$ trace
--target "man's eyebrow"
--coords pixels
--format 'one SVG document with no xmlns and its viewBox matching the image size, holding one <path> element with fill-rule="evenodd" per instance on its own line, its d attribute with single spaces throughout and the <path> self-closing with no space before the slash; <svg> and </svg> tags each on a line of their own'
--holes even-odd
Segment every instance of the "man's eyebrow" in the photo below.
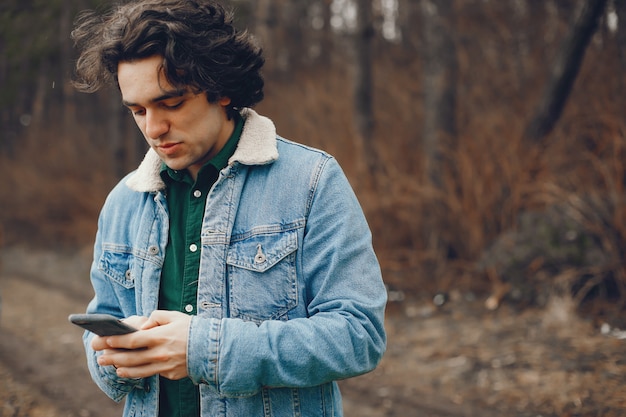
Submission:
<svg viewBox="0 0 626 417">
<path fill-rule="evenodd" d="M 179 90 L 166 91 L 160 96 L 150 99 L 150 103 L 155 103 L 172 98 L 183 97 L 188 91 L 180 89 L 182 90 Z M 121 100 L 124 106 L 129 107 L 139 106 L 139 104 L 131 102 L 125 100 Z"/>
</svg>

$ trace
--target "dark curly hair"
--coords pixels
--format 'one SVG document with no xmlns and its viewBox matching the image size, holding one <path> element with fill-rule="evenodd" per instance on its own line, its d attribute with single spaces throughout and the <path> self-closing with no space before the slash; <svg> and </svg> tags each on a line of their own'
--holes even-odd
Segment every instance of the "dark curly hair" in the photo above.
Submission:
<svg viewBox="0 0 626 417">
<path fill-rule="evenodd" d="M 119 62 L 136 60 L 158 55 L 162 56 L 164 74 L 169 83 L 176 88 L 189 88 L 196 92 L 206 92 L 209 102 L 213 103 L 224 97 L 230 98 L 229 113 L 245 107 L 251 107 L 262 100 L 264 83 L 260 71 L 264 63 L 263 53 L 246 31 L 239 31 L 233 25 L 233 15 L 213 0 L 142 0 L 120 5 L 103 15 L 91 10 L 81 12 L 71 36 L 79 52 L 73 84 L 81 92 L 95 92 L 106 84 L 117 83 L 117 70 Z"/>
</svg>

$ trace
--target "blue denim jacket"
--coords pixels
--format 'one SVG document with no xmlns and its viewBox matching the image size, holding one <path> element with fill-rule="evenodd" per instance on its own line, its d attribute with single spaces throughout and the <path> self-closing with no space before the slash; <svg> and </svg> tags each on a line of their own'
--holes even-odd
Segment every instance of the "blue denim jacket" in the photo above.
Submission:
<svg viewBox="0 0 626 417">
<path fill-rule="evenodd" d="M 188 345 L 188 373 L 193 382 L 200 385 L 202 417 L 342 416 L 341 396 L 335 381 L 372 371 L 380 361 L 386 345 L 383 319 L 386 295 L 379 266 L 372 248 L 370 231 L 358 202 L 341 168 L 329 154 L 277 137 L 272 121 L 246 108 L 246 122 L 237 150 L 209 193 L 202 225 L 202 241 L 196 316 L 192 317 Z M 168 236 L 168 211 L 159 170 L 161 161 L 151 149 L 138 169 L 119 183 L 110 193 L 100 215 L 91 275 L 95 296 L 86 310 L 90 313 L 108 313 L 120 317 L 149 314 L 157 308 L 159 282 Z M 90 346 L 92 334 L 86 332 L 84 338 L 90 373 L 100 388 L 116 402 L 126 398 L 124 416 L 158 416 L 158 377 L 135 379 L 118 378 L 113 367 L 100 367 Z"/>
</svg>

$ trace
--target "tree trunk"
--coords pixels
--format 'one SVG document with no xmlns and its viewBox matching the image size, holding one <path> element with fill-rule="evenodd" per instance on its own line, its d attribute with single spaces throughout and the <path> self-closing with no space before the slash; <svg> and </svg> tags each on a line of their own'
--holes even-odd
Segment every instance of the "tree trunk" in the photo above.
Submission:
<svg viewBox="0 0 626 417">
<path fill-rule="evenodd" d="M 416 52 L 421 44 L 419 25 L 415 24 L 416 19 L 419 19 L 420 11 L 420 2 L 413 0 L 398 0 L 398 23 L 402 44 L 405 49 L 411 52 Z"/>
<path fill-rule="evenodd" d="M 277 64 L 276 60 L 277 54 L 276 41 L 274 43 L 273 30 L 276 25 L 276 20 L 275 9 L 273 0 L 258 0 L 256 10 L 256 22 L 255 33 L 260 40 L 267 63 L 267 67 L 274 68 Z"/>
<path fill-rule="evenodd" d="M 333 47 L 334 45 L 333 33 L 331 24 L 332 12 L 331 8 L 332 4 L 332 0 L 322 0 L 322 11 L 323 27 L 321 35 L 320 50 L 320 56 L 319 58 L 322 66 L 326 66 L 330 65 L 332 61 L 331 57 L 335 52 Z"/>
<path fill-rule="evenodd" d="M 587 0 L 584 5 L 570 32 L 556 56 L 551 68 L 551 72 L 543 96 L 538 104 L 536 112 L 527 126 L 524 135 L 525 139 L 536 142 L 540 142 L 551 132 L 561 115 L 581 66 L 586 48 L 598 26 L 599 19 L 606 7 L 607 0 Z"/>
<path fill-rule="evenodd" d="M 618 17 L 618 26 L 616 35 L 617 37 L 618 43 L 622 70 L 626 70 L 626 0 L 614 0 L 615 10 Z M 620 80 L 623 80 L 623 77 L 620 77 Z"/>
<path fill-rule="evenodd" d="M 358 0 L 358 8 L 357 27 L 354 39 L 354 47 L 355 57 L 353 69 L 354 73 L 354 122 L 359 139 L 362 145 L 363 156 L 369 175 L 376 175 L 378 157 L 373 141 L 374 117 L 373 111 L 372 50 L 372 46 L 374 34 L 372 4 L 371 0 Z"/>
<path fill-rule="evenodd" d="M 526 66 L 529 61 L 530 43 L 529 37 L 530 33 L 524 29 L 528 27 L 530 21 L 529 16 L 529 4 L 524 0 L 517 0 L 512 3 L 512 15 L 514 35 L 514 47 L 516 51 L 515 56 L 516 63 L 515 64 L 517 84 L 515 87 L 516 91 L 521 91 L 526 85 L 528 71 Z"/>
<path fill-rule="evenodd" d="M 61 52 L 61 63 L 60 61 L 61 77 L 58 83 L 55 80 L 55 88 L 60 88 L 62 92 L 62 105 L 63 117 L 62 134 L 66 136 L 75 130 L 77 123 L 75 100 L 75 90 L 71 84 L 66 81 L 72 72 L 72 43 L 68 41 L 67 34 L 71 31 L 72 25 L 71 4 L 66 5 L 68 6 L 61 9 L 61 16 L 59 28 L 59 45 Z"/>
<path fill-rule="evenodd" d="M 458 67 L 455 44 L 452 38 L 453 28 L 452 20 L 453 12 L 453 0 L 441 0 L 436 2 L 431 0 L 422 0 L 422 18 L 421 23 L 424 38 L 423 55 L 423 82 L 424 114 L 422 134 L 422 141 L 427 177 L 436 186 L 441 186 L 442 155 L 441 150 L 446 144 L 454 140 L 456 133 L 456 86 Z"/>
</svg>

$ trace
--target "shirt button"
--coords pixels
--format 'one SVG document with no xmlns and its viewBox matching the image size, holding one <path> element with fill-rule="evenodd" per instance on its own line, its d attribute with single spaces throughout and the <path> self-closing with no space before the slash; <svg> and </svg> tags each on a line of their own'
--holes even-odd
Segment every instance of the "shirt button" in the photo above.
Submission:
<svg viewBox="0 0 626 417">
<path fill-rule="evenodd" d="M 198 248 L 196 244 L 192 244 L 189 246 L 189 250 L 192 252 L 196 252 Z"/>
<path fill-rule="evenodd" d="M 191 313 L 193 311 L 194 307 L 190 304 L 189 304 L 184 307 L 184 308 L 187 313 Z"/>
<path fill-rule="evenodd" d="M 193 193 L 194 197 L 199 198 L 202 194 L 200 190 L 195 190 Z"/>
</svg>

